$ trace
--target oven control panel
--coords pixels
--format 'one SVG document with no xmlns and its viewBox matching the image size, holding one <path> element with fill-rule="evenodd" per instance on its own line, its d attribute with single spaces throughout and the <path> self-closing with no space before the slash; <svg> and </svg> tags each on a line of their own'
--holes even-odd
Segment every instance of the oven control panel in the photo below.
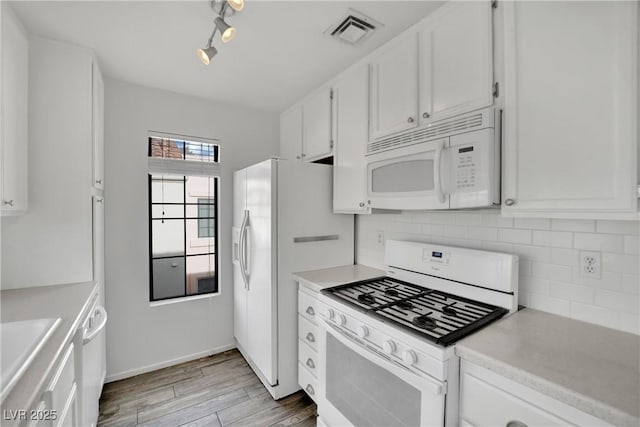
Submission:
<svg viewBox="0 0 640 427">
<path fill-rule="evenodd" d="M 423 253 L 422 260 L 426 262 L 430 262 L 435 264 L 444 265 L 448 265 L 450 261 L 450 253 L 445 251 L 432 250 L 428 248 L 424 248 Z"/>
</svg>

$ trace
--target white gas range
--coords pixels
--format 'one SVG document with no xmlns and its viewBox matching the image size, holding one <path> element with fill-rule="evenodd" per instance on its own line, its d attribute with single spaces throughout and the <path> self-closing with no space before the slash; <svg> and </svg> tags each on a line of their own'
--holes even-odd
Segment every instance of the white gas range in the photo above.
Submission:
<svg viewBox="0 0 640 427">
<path fill-rule="evenodd" d="M 386 243 L 387 276 L 338 286 L 323 290 L 319 297 L 320 318 L 318 382 L 318 425 L 337 426 L 409 426 L 458 425 L 458 400 L 459 360 L 454 352 L 454 342 L 489 323 L 517 310 L 518 257 L 514 255 L 430 244 L 391 240 Z"/>
</svg>

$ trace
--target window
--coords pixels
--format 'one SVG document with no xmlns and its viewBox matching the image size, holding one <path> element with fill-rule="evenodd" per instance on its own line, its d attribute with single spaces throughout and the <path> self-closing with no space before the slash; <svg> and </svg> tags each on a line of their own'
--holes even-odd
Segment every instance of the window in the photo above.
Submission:
<svg viewBox="0 0 640 427">
<path fill-rule="evenodd" d="M 150 301 L 156 301 L 202 294 L 217 293 L 219 289 L 217 240 L 219 192 L 219 146 L 211 142 L 193 141 L 172 137 L 154 135 L 149 137 L 149 174 L 148 178 L 149 196 L 150 262 Z"/>
</svg>

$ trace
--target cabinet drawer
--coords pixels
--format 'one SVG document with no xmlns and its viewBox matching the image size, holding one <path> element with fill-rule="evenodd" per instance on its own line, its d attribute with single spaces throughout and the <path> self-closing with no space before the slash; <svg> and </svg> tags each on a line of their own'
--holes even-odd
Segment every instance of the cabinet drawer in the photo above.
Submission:
<svg viewBox="0 0 640 427">
<path fill-rule="evenodd" d="M 58 411 L 58 415 L 64 409 L 69 397 L 74 386 L 75 375 L 74 354 L 74 345 L 71 343 L 64 353 L 64 355 L 61 360 L 50 384 L 47 388 L 46 392 L 50 393 L 51 397 L 51 409 Z"/>
<path fill-rule="evenodd" d="M 312 349 L 309 345 L 302 341 L 299 341 L 299 351 L 298 355 L 300 364 L 305 366 L 313 376 L 317 378 L 317 352 Z"/>
<path fill-rule="evenodd" d="M 523 423 L 515 425 L 540 426 L 556 426 L 579 425 L 599 426 L 610 425 L 605 422 L 564 403 L 486 369 L 463 360 L 461 366 L 460 419 L 468 426 L 507 426 L 514 422 Z"/>
<path fill-rule="evenodd" d="M 298 367 L 298 383 L 307 394 L 316 402 L 317 385 L 317 381 L 314 377 L 303 365 L 299 364 Z"/>
<path fill-rule="evenodd" d="M 317 351 L 318 327 L 314 325 L 303 317 L 298 315 L 299 324 L 298 325 L 298 331 L 300 340 L 307 344 L 315 351 Z"/>
<path fill-rule="evenodd" d="M 298 296 L 298 312 L 304 317 L 313 323 L 317 325 L 317 319 L 319 307 L 318 302 L 316 298 L 304 292 L 299 291 Z"/>
</svg>

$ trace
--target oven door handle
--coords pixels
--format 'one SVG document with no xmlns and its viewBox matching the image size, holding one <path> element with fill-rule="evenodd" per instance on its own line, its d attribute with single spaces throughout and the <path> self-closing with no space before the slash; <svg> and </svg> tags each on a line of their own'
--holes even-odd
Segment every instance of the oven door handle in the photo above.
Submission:
<svg viewBox="0 0 640 427">
<path fill-rule="evenodd" d="M 397 370 L 411 375 L 421 385 L 420 389 L 426 389 L 434 395 L 438 396 L 444 394 L 445 390 L 444 384 L 425 375 L 420 375 L 413 370 L 366 345 L 361 344 L 348 334 L 330 323 L 326 319 L 322 319 L 325 325 L 326 331 L 343 344 L 370 361 L 373 357 L 379 366 L 393 373 Z"/>
</svg>

